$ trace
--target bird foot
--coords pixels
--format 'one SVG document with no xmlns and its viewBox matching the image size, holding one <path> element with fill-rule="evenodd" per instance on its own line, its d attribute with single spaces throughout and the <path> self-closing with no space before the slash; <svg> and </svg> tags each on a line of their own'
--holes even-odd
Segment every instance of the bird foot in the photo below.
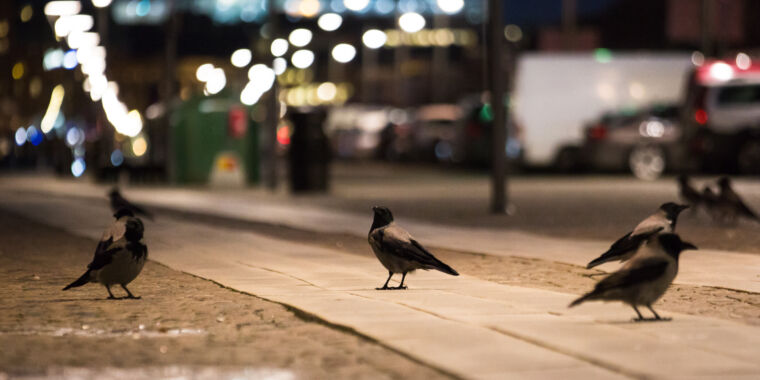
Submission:
<svg viewBox="0 0 760 380">
<path fill-rule="evenodd" d="M 118 300 L 122 299 L 121 297 L 109 296 L 106 298 L 109 300 Z"/>
<path fill-rule="evenodd" d="M 633 318 L 633 321 L 636 322 L 663 322 L 670 321 L 673 319 L 669 317 L 666 318 Z"/>
<path fill-rule="evenodd" d="M 136 296 L 130 295 L 123 298 L 128 299 L 134 299 L 136 300 L 141 299 L 141 296 Z"/>
<path fill-rule="evenodd" d="M 382 287 L 374 288 L 377 290 L 385 290 L 394 289 L 386 286 Z"/>
<path fill-rule="evenodd" d="M 401 286 L 391 288 L 389 289 L 398 290 L 406 290 L 407 288 L 407 286 L 399 285 Z"/>
</svg>

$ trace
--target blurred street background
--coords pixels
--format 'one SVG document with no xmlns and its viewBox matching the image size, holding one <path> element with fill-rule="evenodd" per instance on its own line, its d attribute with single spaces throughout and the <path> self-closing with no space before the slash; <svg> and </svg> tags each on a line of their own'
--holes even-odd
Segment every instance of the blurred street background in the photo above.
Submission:
<svg viewBox="0 0 760 380">
<path fill-rule="evenodd" d="M 630 324 L 630 307 L 602 303 L 567 310 L 566 305 L 617 264 L 587 270 L 584 265 L 665 202 L 680 202 L 677 176 L 687 176 L 698 191 L 715 188 L 718 177 L 727 175 L 750 208 L 760 210 L 760 102 L 760 1 L 742 0 L 7 0 L 0 2 L 0 276 L 0 297 L 7 312 L 0 317 L 0 378 L 143 379 L 448 378 L 756 378 L 760 370 L 760 237 L 755 220 L 721 221 L 701 206 L 682 213 L 677 232 L 701 250 L 683 254 L 678 279 L 655 308 L 675 320 L 661 324 Z M 109 303 L 95 284 L 61 294 L 60 288 L 82 273 L 111 217 L 106 195 L 113 188 L 156 214 L 156 221 L 145 221 L 150 260 L 132 288 L 143 300 Z M 463 275 L 454 279 L 427 272 L 410 275 L 407 292 L 375 292 L 387 274 L 373 255 L 366 239 L 375 205 L 385 205 L 418 240 Z"/>
</svg>

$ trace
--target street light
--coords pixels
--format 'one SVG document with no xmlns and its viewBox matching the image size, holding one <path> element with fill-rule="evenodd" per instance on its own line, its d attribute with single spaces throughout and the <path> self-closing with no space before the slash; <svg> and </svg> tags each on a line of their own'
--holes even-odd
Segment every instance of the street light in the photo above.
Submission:
<svg viewBox="0 0 760 380">
<path fill-rule="evenodd" d="M 289 47 L 288 41 L 282 38 L 278 38 L 273 40 L 271 44 L 270 50 L 273 56 L 278 57 L 284 55 L 287 51 Z"/>
<path fill-rule="evenodd" d="M 370 29 L 365 32 L 362 37 L 362 40 L 365 46 L 371 49 L 377 49 L 381 47 L 386 43 L 387 39 L 386 33 L 380 30 L 376 29 Z"/>
<path fill-rule="evenodd" d="M 419 14 L 415 12 L 408 12 L 403 14 L 399 18 L 398 23 L 400 28 L 405 32 L 410 33 L 414 33 L 419 31 L 424 28 L 426 23 L 424 17 Z"/>
<path fill-rule="evenodd" d="M 444 12 L 448 14 L 454 14 L 460 11 L 464 6 L 464 0 L 437 0 L 437 4 L 440 9 Z"/>
<path fill-rule="evenodd" d="M 292 54 L 291 60 L 292 64 L 297 68 L 304 69 L 309 67 L 314 61 L 314 53 L 309 50 L 304 49 L 296 51 Z"/>
<path fill-rule="evenodd" d="M 342 43 L 335 46 L 332 50 L 332 57 L 337 61 L 341 63 L 347 63 L 351 61 L 356 55 L 356 49 L 351 45 L 346 43 Z"/>
<path fill-rule="evenodd" d="M 343 2 L 346 8 L 355 12 L 357 12 L 361 11 L 366 8 L 369 4 L 369 0 L 344 0 Z"/>
<path fill-rule="evenodd" d="M 252 52 L 248 49 L 243 48 L 237 50 L 232 54 L 230 59 L 232 64 L 237 67 L 241 68 L 247 66 L 251 62 L 252 56 Z"/>
<path fill-rule="evenodd" d="M 329 31 L 334 31 L 338 29 L 342 24 L 343 19 L 339 14 L 335 13 L 326 13 L 319 17 L 318 21 L 318 25 L 322 30 Z"/>
<path fill-rule="evenodd" d="M 291 44 L 298 47 L 303 47 L 310 43 L 312 39 L 313 35 L 311 31 L 307 29 L 303 28 L 299 28 L 292 31 L 290 34 L 288 39 Z"/>
</svg>

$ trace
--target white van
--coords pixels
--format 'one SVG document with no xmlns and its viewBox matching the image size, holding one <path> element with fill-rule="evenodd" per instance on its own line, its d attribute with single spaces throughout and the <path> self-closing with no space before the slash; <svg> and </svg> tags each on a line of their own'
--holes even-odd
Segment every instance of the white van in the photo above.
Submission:
<svg viewBox="0 0 760 380">
<path fill-rule="evenodd" d="M 578 160 L 577 153 L 584 137 L 583 125 L 612 109 L 637 108 L 656 103 L 675 103 L 682 99 L 682 94 L 688 72 L 692 67 L 690 53 L 612 53 L 601 48 L 592 53 L 528 53 L 521 55 L 518 62 L 511 115 L 522 127 L 524 147 L 523 158 L 527 166 L 547 167 L 555 165 L 568 166 L 569 161 Z"/>
</svg>

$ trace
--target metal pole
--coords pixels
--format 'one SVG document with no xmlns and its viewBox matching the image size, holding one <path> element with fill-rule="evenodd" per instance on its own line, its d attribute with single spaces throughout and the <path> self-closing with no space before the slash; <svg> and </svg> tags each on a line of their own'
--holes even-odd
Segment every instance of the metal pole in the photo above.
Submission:
<svg viewBox="0 0 760 380">
<path fill-rule="evenodd" d="M 502 65 L 503 55 L 503 18 L 502 14 L 503 0 L 488 0 L 488 11 L 489 15 L 488 36 L 487 40 L 489 45 L 488 54 L 490 77 L 490 102 L 493 110 L 492 145 L 491 183 L 492 187 L 491 198 L 491 213 L 502 214 L 507 211 L 506 174 L 506 160 L 505 156 L 507 135 L 506 131 L 504 95 L 506 84 Z"/>
<path fill-rule="evenodd" d="M 264 183 L 267 188 L 272 191 L 276 190 L 278 183 L 277 156 L 277 129 L 279 124 L 280 118 L 279 85 L 277 80 L 275 80 L 267 98 L 266 124 L 264 130 L 264 149 L 265 153 L 264 178 Z M 277 38 L 279 30 L 278 25 L 278 17 L 275 0 L 268 0 L 269 24 L 270 35 L 272 40 Z M 273 55 L 269 58 L 272 65 L 275 58 Z"/>
<path fill-rule="evenodd" d="M 563 39 L 564 50 L 574 50 L 576 46 L 577 14 L 577 0 L 562 0 L 562 17 Z"/>
<path fill-rule="evenodd" d="M 179 32 L 179 16 L 176 11 L 175 0 L 167 0 L 166 6 L 169 13 L 168 26 L 165 42 L 165 59 L 163 83 L 162 100 L 164 111 L 162 122 L 163 131 L 160 134 L 163 140 L 163 156 L 166 169 L 166 173 L 170 182 L 174 182 L 177 180 L 176 173 L 177 169 L 174 154 L 174 142 L 172 136 L 171 116 L 175 89 L 174 83 L 176 76 L 177 43 Z M 160 156 L 154 157 L 160 160 Z"/>
<path fill-rule="evenodd" d="M 433 49 L 431 77 L 432 81 L 432 100 L 435 102 L 441 102 L 447 100 L 447 84 L 449 83 L 447 76 L 449 47 L 436 45 Z M 434 30 L 437 31 L 448 27 L 448 15 L 439 14 L 435 14 L 433 20 Z"/>
<path fill-rule="evenodd" d="M 713 29 L 712 21 L 713 9 L 713 0 L 702 0 L 701 5 L 701 46 L 702 52 L 705 57 L 709 57 L 713 56 L 714 52 Z"/>
</svg>

